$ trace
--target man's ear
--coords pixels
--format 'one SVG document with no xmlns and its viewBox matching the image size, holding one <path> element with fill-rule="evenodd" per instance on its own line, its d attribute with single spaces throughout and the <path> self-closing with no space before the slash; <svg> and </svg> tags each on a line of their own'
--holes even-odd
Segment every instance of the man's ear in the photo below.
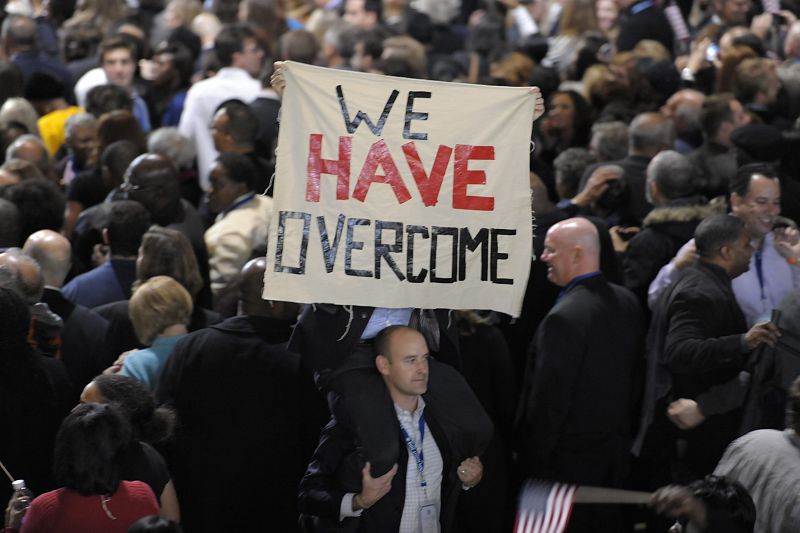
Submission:
<svg viewBox="0 0 800 533">
<path fill-rule="evenodd" d="M 651 198 L 654 199 L 659 194 L 658 187 L 657 183 L 653 180 L 648 180 L 646 181 L 646 185 L 650 193 Z"/>
<path fill-rule="evenodd" d="M 724 245 L 720 248 L 719 253 L 719 257 L 725 261 L 726 262 L 730 261 L 732 257 L 732 254 L 733 250 L 732 246 L 726 245 Z"/>
<path fill-rule="evenodd" d="M 578 264 L 584 259 L 585 251 L 582 246 L 576 244 L 572 250 L 573 252 L 573 264 Z"/>
<path fill-rule="evenodd" d="M 378 354 L 375 359 L 375 364 L 378 371 L 383 375 L 389 375 L 389 361 L 387 357 L 383 355 Z"/>
</svg>

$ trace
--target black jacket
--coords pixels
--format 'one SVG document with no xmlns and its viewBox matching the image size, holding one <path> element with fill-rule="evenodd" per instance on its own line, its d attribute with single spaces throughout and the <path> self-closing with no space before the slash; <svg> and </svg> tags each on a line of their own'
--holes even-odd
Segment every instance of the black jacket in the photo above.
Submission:
<svg viewBox="0 0 800 533">
<path fill-rule="evenodd" d="M 578 282 L 563 295 L 540 325 L 532 344 L 517 419 L 517 446 L 524 473 L 529 477 L 603 486 L 618 486 L 626 474 L 635 386 L 634 369 L 642 351 L 643 328 L 641 310 L 634 297 L 627 289 L 608 283 L 601 274 Z"/>
<path fill-rule="evenodd" d="M 644 39 L 651 39 L 660 42 L 671 53 L 673 52 L 674 40 L 674 33 L 662 9 L 654 2 L 641 1 L 632 5 L 620 14 L 618 23 L 620 28 L 617 40 L 617 50 L 622 51 L 632 50 L 638 42 Z"/>
<path fill-rule="evenodd" d="M 624 269 L 624 285 L 636 295 L 643 309 L 647 309 L 647 295 L 649 286 L 661 268 L 673 258 L 681 247 L 692 238 L 696 227 L 702 219 L 718 212 L 717 208 L 704 203 L 701 197 L 675 199 L 668 204 L 651 211 L 644 220 L 643 229 L 630 240 L 623 263 Z"/>
<path fill-rule="evenodd" d="M 337 470 L 356 450 L 354 437 L 332 419 L 322 433 L 319 445 L 300 484 L 298 503 L 301 513 L 311 516 L 303 518 L 308 531 L 316 533 L 350 532 L 381 533 L 399 530 L 405 499 L 405 482 L 409 459 L 405 442 L 401 443 L 397 471 L 392 480 L 390 491 L 358 518 L 347 518 L 339 523 L 340 504 L 346 492 L 358 492 L 355 487 L 347 489 L 337 482 Z M 426 422 L 442 456 L 443 463 L 442 476 L 440 521 L 442 533 L 451 532 L 460 485 L 447 442 L 436 419 L 426 408 Z"/>
<path fill-rule="evenodd" d="M 655 311 L 648 336 L 648 371 L 641 427 L 633 452 L 644 455 L 661 454 L 670 447 L 667 438 L 675 438 L 676 432 L 666 418 L 666 409 L 670 401 L 682 398 L 695 399 L 706 419 L 698 428 L 678 433 L 678 437 L 695 443 L 690 455 L 700 455 L 694 468 L 712 469 L 727 445 L 736 437 L 743 411 L 728 403 L 729 391 L 716 394 L 709 393 L 737 382 L 741 371 L 748 369 L 748 354 L 743 342 L 743 335 L 747 330 L 745 319 L 732 291 L 730 279 L 722 267 L 699 261 L 682 272 L 678 279 L 662 296 Z"/>
<path fill-rule="evenodd" d="M 295 502 L 296 489 L 324 422 L 324 404 L 315 389 L 310 375 L 301 372 L 299 357 L 286 351 L 286 342 L 291 331 L 289 324 L 258 317 L 237 316 L 189 335 L 179 341 L 163 370 L 157 392 L 158 399 L 176 410 L 179 422 L 173 447 L 166 453 L 183 513 L 183 525 L 186 531 L 295 531 L 297 517 Z"/>
</svg>

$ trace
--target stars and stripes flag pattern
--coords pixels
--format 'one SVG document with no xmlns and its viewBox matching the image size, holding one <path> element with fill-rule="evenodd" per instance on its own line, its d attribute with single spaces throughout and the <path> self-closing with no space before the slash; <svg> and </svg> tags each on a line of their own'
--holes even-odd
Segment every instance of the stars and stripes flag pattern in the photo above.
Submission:
<svg viewBox="0 0 800 533">
<path fill-rule="evenodd" d="M 670 2 L 670 4 L 663 10 L 674 33 L 677 40 L 688 40 L 691 38 L 690 33 L 679 7 L 674 2 Z"/>
<path fill-rule="evenodd" d="M 521 491 L 519 506 L 514 533 L 562 533 L 568 524 L 578 486 L 558 483 L 551 483 L 540 481 L 529 481 Z"/>
</svg>

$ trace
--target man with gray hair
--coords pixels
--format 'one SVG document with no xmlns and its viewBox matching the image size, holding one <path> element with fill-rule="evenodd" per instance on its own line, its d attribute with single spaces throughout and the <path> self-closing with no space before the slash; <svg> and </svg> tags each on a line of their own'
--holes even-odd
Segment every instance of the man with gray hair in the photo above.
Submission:
<svg viewBox="0 0 800 533">
<path fill-rule="evenodd" d="M 91 113 L 76 113 L 68 118 L 65 124 L 65 145 L 67 149 L 67 156 L 56 164 L 55 173 L 66 187 L 77 174 L 88 169 L 88 165 L 93 151 L 97 147 L 96 132 L 96 118 Z"/>
<path fill-rule="evenodd" d="M 607 219 L 615 224 L 640 226 L 652 206 L 646 199 L 646 169 L 651 159 L 660 152 L 671 148 L 674 140 L 674 128 L 671 120 L 656 112 L 645 112 L 636 116 L 630 125 L 628 135 L 628 155 L 621 159 L 591 166 L 584 172 L 580 189 L 585 188 L 595 174 L 593 182 L 603 175 L 607 182 L 619 180 L 620 186 L 610 186 L 608 191 L 614 191 L 619 187 L 628 189 L 628 198 L 620 208 L 615 208 L 605 214 Z M 620 168 L 613 177 L 607 173 L 609 164 Z"/>
<path fill-rule="evenodd" d="M 661 152 L 655 156 L 647 167 L 646 182 L 646 199 L 655 207 L 645 218 L 642 230 L 628 242 L 623 264 L 625 286 L 636 294 L 642 306 L 646 309 L 648 287 L 662 266 L 669 262 L 683 244 L 693 236 L 695 228 L 700 221 L 714 213 L 714 208 L 706 204 L 703 198 L 695 194 L 695 169 L 687 157 L 675 151 L 668 150 Z"/>
<path fill-rule="evenodd" d="M 59 356 L 61 341 L 60 336 L 63 323 L 60 317 L 51 311 L 47 305 L 41 301 L 44 289 L 44 279 L 40 267 L 33 259 L 18 248 L 12 248 L 0 255 L 0 287 L 5 287 L 17 292 L 29 307 L 31 314 L 31 326 L 30 341 L 33 346 L 40 354 L 55 357 Z"/>
<path fill-rule="evenodd" d="M 595 157 L 585 148 L 572 147 L 565 150 L 558 155 L 553 162 L 553 166 L 555 171 L 556 191 L 560 199 L 571 199 L 578 193 L 577 189 L 582 175 L 586 168 L 590 165 L 596 162 Z"/>
<path fill-rule="evenodd" d="M 100 182 L 99 170 L 92 160 L 95 151 L 99 143 L 96 136 L 97 131 L 96 120 L 92 114 L 86 113 L 78 113 L 69 117 L 66 123 L 66 146 L 69 154 L 56 166 L 55 173 L 66 188 L 67 200 L 65 215 L 64 234 L 69 237 L 81 212 L 85 209 L 100 202 L 105 193 L 102 188 L 98 186 Z"/>
<path fill-rule="evenodd" d="M 592 127 L 592 134 L 590 142 L 590 150 L 597 160 L 603 162 L 617 160 L 625 158 L 628 154 L 628 125 L 621 121 L 595 123 Z"/>
<path fill-rule="evenodd" d="M 756 532 L 775 533 L 800 531 L 800 497 L 796 489 L 800 480 L 800 458 L 797 453 L 800 446 L 800 378 L 796 378 L 790 387 L 786 404 L 786 429 L 782 431 L 774 429 L 762 429 L 751 432 L 741 437 L 729 445 L 713 473 L 741 483 L 752 496 L 756 509 Z"/>
</svg>

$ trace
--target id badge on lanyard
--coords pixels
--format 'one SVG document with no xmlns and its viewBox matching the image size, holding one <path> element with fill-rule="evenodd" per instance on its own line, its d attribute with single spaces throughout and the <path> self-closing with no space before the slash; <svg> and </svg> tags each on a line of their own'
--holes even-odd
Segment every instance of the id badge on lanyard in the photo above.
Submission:
<svg viewBox="0 0 800 533">
<path fill-rule="evenodd" d="M 440 527 L 438 516 L 438 510 L 435 504 L 426 502 L 421 505 L 419 509 L 419 515 L 420 533 L 439 533 Z"/>
<path fill-rule="evenodd" d="M 409 451 L 415 460 L 420 478 L 420 485 L 427 500 L 427 484 L 424 473 L 424 457 L 422 448 L 425 434 L 424 428 L 425 426 L 424 413 L 419 420 L 420 444 L 420 449 L 418 450 L 413 440 L 407 431 L 401 426 L 402 433 Z M 419 522 L 419 531 L 422 533 L 439 533 L 440 529 L 438 508 L 434 502 L 426 501 L 420 505 L 418 512 Z"/>
</svg>

